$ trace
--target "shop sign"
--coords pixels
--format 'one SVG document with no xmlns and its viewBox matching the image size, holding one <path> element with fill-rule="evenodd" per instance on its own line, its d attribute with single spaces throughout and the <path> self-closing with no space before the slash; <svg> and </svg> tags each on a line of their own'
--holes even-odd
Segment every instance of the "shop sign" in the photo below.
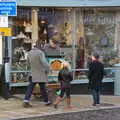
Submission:
<svg viewBox="0 0 120 120">
<path fill-rule="evenodd" d="M 15 1 L 0 1 L 0 15 L 14 16 L 18 15 L 17 14 L 17 6 Z"/>
<path fill-rule="evenodd" d="M 12 36 L 12 32 L 11 28 L 0 28 L 0 36 Z"/>
<path fill-rule="evenodd" d="M 8 27 L 8 16 L 0 16 L 0 27 Z"/>
</svg>

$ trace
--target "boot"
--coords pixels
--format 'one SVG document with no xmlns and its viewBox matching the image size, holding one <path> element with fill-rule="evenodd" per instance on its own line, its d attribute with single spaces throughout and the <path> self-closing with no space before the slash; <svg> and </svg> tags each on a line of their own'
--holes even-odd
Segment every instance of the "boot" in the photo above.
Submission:
<svg viewBox="0 0 120 120">
<path fill-rule="evenodd" d="M 59 106 L 57 106 L 60 102 L 62 100 L 60 96 L 58 96 L 55 101 L 54 106 L 54 108 L 58 109 L 56 108 Z"/>
</svg>

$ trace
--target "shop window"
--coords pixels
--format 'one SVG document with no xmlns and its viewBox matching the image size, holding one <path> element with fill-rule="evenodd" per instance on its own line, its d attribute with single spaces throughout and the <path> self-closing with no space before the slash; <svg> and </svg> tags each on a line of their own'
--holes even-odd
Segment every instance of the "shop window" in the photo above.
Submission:
<svg viewBox="0 0 120 120">
<path fill-rule="evenodd" d="M 105 67 L 112 67 L 111 61 L 115 61 L 113 60 L 116 59 L 117 55 L 117 51 L 114 49 L 115 33 L 115 13 L 111 11 L 102 9 L 102 12 L 101 9 L 87 9 L 89 10 L 83 9 L 81 15 L 81 10 L 76 12 L 80 14 L 77 14 L 77 30 L 82 30 L 83 28 L 83 34 L 84 34 L 81 38 L 80 34 L 81 33 L 77 34 L 77 49 L 76 64 L 76 68 L 79 69 L 84 68 L 88 68 L 88 66 L 90 59 L 91 55 L 93 52 L 97 52 L 100 54 L 100 58 L 102 62 L 103 62 Z M 87 71 L 85 70 L 81 71 L 77 71 L 76 74 L 76 79 L 85 78 L 87 78 Z M 80 26 L 81 20 L 83 24 L 81 25 Z"/>
<path fill-rule="evenodd" d="M 45 46 L 50 46 L 51 42 L 51 41 L 54 37 L 56 40 L 56 44 L 60 49 L 60 54 L 63 54 L 64 52 L 64 59 L 68 61 L 72 64 L 72 55 L 73 55 L 71 47 L 72 47 L 72 10 L 68 11 L 68 9 L 59 9 L 61 8 L 49 9 L 50 8 L 44 9 L 40 8 L 39 13 L 38 11 L 39 15 L 38 13 L 39 17 L 38 16 L 39 25 L 39 38 L 37 42 L 42 50 L 46 49 L 45 48 Z M 53 54 L 55 53 L 54 51 Z"/>
<path fill-rule="evenodd" d="M 99 53 L 106 67 L 110 67 L 110 61 L 117 55 L 115 50 L 114 47 L 115 31 L 115 14 L 111 12 L 112 13 L 105 11 L 107 12 L 101 13 L 96 13 L 87 15 L 86 13 L 85 17 L 92 17 L 89 19 L 93 19 L 88 23 L 85 23 L 85 28 L 86 44 L 86 48 L 88 52 L 87 54 L 88 56 L 93 52 L 95 51 Z"/>
<path fill-rule="evenodd" d="M 12 39 L 12 70 L 27 70 L 28 68 L 28 66 L 26 60 L 27 53 L 31 48 L 32 43 L 31 38 L 32 32 L 31 17 L 31 9 L 29 8 L 20 8 L 18 7 L 17 13 L 18 11 L 18 16 L 14 17 L 13 20 L 13 26 L 12 28 L 14 39 Z"/>
</svg>

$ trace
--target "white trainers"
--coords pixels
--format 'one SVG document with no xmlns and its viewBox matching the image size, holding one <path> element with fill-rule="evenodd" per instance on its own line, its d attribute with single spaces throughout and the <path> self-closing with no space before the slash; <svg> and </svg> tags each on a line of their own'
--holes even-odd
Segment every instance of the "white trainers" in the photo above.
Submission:
<svg viewBox="0 0 120 120">
<path fill-rule="evenodd" d="M 51 105 L 51 102 L 49 100 L 48 102 L 44 102 L 46 106 Z"/>
</svg>

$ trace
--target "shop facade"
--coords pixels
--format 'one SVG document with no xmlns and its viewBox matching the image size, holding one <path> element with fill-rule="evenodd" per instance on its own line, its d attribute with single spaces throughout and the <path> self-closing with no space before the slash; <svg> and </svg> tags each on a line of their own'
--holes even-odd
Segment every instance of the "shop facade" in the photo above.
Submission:
<svg viewBox="0 0 120 120">
<path fill-rule="evenodd" d="M 9 46 L 10 66 L 10 72 L 9 70 L 10 77 L 9 79 L 11 87 L 24 86 L 28 85 L 27 79 L 30 69 L 26 60 L 27 53 L 32 47 L 36 41 L 40 48 L 44 50 L 45 45 L 49 44 L 53 36 L 55 36 L 57 40 L 57 44 L 60 48 L 61 54 L 64 54 L 62 58 L 70 63 L 74 72 L 74 77 L 73 84 L 88 83 L 87 76 L 86 77 L 89 60 L 92 53 L 96 51 L 100 54 L 102 60 L 105 65 L 107 73 L 104 81 L 110 83 L 114 82 L 114 73 L 111 69 L 115 64 L 119 63 L 120 49 L 119 43 L 120 41 L 119 37 L 120 17 L 120 8 L 115 6 L 106 6 L 97 4 L 92 6 L 75 6 L 75 7 L 58 5 L 57 7 L 51 5 L 46 7 L 45 5 L 38 5 L 32 4 L 32 2 L 28 4 L 18 0 L 17 16 L 11 18 L 12 33 L 12 37 L 9 41 Z"/>
</svg>

